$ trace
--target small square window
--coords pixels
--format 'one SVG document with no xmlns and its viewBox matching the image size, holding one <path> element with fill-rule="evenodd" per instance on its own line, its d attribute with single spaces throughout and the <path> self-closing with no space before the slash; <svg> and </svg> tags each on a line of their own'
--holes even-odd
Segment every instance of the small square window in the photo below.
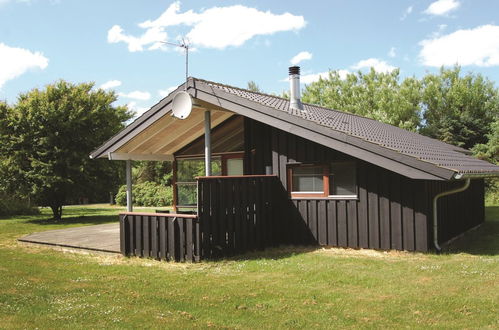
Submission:
<svg viewBox="0 0 499 330">
<path fill-rule="evenodd" d="M 313 193 L 324 193 L 324 168 L 321 166 L 305 166 L 303 167 L 299 167 L 293 168 L 292 173 L 292 192 Z"/>
<path fill-rule="evenodd" d="M 290 165 L 288 168 L 288 187 L 292 197 L 321 197 L 342 198 L 357 198 L 356 169 L 356 163 L 353 161 L 342 161 L 340 162 L 333 162 L 328 165 L 322 164 Z"/>
<path fill-rule="evenodd" d="M 356 166 L 355 162 L 335 162 L 330 164 L 329 175 L 329 196 L 357 196 L 356 173 Z"/>
</svg>

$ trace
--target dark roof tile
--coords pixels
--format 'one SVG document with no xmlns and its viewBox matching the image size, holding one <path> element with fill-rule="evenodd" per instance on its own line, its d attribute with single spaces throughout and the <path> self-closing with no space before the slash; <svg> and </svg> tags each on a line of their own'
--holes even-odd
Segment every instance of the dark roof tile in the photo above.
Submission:
<svg viewBox="0 0 499 330">
<path fill-rule="evenodd" d="M 467 151 L 461 148 L 447 144 L 437 140 L 368 118 L 341 111 L 326 108 L 310 104 L 304 104 L 304 110 L 290 109 L 288 100 L 275 96 L 250 91 L 205 80 L 200 80 L 211 86 L 269 107 L 278 111 L 282 111 L 292 115 L 347 134 L 381 146 L 441 167 L 461 173 L 475 174 L 488 173 L 499 173 L 499 167 L 482 160 L 477 159 L 467 155 Z"/>
</svg>

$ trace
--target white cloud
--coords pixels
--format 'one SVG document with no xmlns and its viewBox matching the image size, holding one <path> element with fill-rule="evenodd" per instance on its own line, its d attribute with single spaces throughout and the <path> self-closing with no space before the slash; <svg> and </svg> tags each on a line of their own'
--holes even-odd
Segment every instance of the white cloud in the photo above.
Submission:
<svg viewBox="0 0 499 330">
<path fill-rule="evenodd" d="M 324 72 L 311 74 L 301 75 L 300 78 L 300 82 L 304 84 L 309 84 L 313 82 L 318 81 L 321 77 L 324 79 L 328 78 L 329 76 L 329 71 Z M 288 80 L 289 78 L 285 79 Z"/>
<path fill-rule="evenodd" d="M 316 73 L 311 74 L 301 75 L 300 80 L 301 83 L 305 84 L 309 84 L 318 81 L 321 77 L 324 79 L 328 79 L 329 77 L 329 71 L 324 72 Z M 350 72 L 348 70 L 340 69 L 342 70 L 337 70 L 339 76 L 343 81 Z M 287 81 L 290 79 L 288 78 L 287 78 L 282 81 Z"/>
<path fill-rule="evenodd" d="M 378 59 L 372 58 L 360 61 L 356 64 L 351 66 L 350 68 L 355 70 L 368 69 L 372 67 L 378 72 L 388 73 L 398 68 L 390 65 L 384 61 Z M 324 72 L 300 75 L 300 82 L 304 84 L 309 84 L 318 81 L 321 77 L 324 79 L 329 79 L 329 70 Z M 337 71 L 341 80 L 346 79 L 347 75 L 352 72 L 347 69 L 341 69 Z M 289 81 L 289 77 L 280 80 L 281 82 L 285 82 Z"/>
<path fill-rule="evenodd" d="M 406 19 L 408 15 L 409 16 L 411 14 L 413 10 L 413 6 L 409 6 L 404 12 L 400 18 L 401 21 Z"/>
<path fill-rule="evenodd" d="M 13 47 L 10 47 L 0 42 L 0 89 L 9 80 L 16 78 L 31 69 L 45 69 L 48 65 L 49 60 L 39 52 L 32 52 L 26 49 Z"/>
<path fill-rule="evenodd" d="M 388 56 L 392 58 L 396 57 L 396 49 L 395 47 L 391 47 L 388 53 Z"/>
<path fill-rule="evenodd" d="M 173 91 L 177 88 L 177 86 L 174 86 L 170 87 L 164 90 L 158 90 L 158 94 L 163 98 L 167 96 Z"/>
<path fill-rule="evenodd" d="M 160 15 L 160 17 L 153 21 L 148 20 L 139 24 L 139 26 L 143 28 L 162 27 L 174 26 L 183 24 L 191 26 L 195 24 L 200 21 L 200 14 L 195 13 L 191 10 L 187 11 L 183 13 L 179 13 L 180 9 L 180 1 L 176 1 L 169 6 L 164 13 Z"/>
<path fill-rule="evenodd" d="M 147 48 L 150 50 L 163 48 L 163 44 L 160 42 L 167 39 L 167 33 L 160 28 L 155 27 L 149 29 L 139 37 L 130 36 L 123 33 L 123 29 L 119 25 L 114 25 L 108 32 L 107 39 L 109 43 L 113 43 L 124 42 L 128 44 L 128 50 L 131 52 L 143 51 L 145 45 L 151 45 Z"/>
<path fill-rule="evenodd" d="M 390 65 L 386 62 L 375 58 L 370 58 L 368 59 L 359 61 L 358 63 L 352 66 L 353 69 L 360 70 L 365 68 L 369 69 L 369 68 L 373 67 L 375 71 L 379 72 L 388 73 L 396 69 L 396 67 Z"/>
<path fill-rule="evenodd" d="M 450 34 L 430 39 L 424 40 L 419 43 L 422 47 L 419 55 L 421 62 L 425 65 L 435 67 L 439 67 L 443 65 L 453 65 L 457 63 L 460 65 L 495 66 L 499 65 L 499 26 L 495 25 L 485 25 L 470 29 L 458 30 Z"/>
<path fill-rule="evenodd" d="M 137 91 L 133 91 L 129 93 L 118 93 L 119 96 L 126 98 L 137 100 L 144 100 L 142 101 L 148 100 L 151 98 L 151 94 L 149 92 Z"/>
<path fill-rule="evenodd" d="M 144 107 L 139 107 L 137 103 L 138 102 L 133 101 L 126 104 L 129 110 L 131 110 L 135 113 L 134 116 L 134 117 L 138 117 L 140 116 L 150 108 Z"/>
<path fill-rule="evenodd" d="M 105 90 L 117 87 L 122 85 L 122 82 L 118 80 L 112 80 L 108 81 L 98 87 Z"/>
<path fill-rule="evenodd" d="M 460 6 L 460 2 L 456 0 L 439 0 L 430 4 L 428 8 L 423 12 L 427 14 L 439 16 L 445 15 L 452 11 L 457 9 Z"/>
<path fill-rule="evenodd" d="M 190 27 L 190 31 L 185 35 L 190 44 L 199 47 L 223 49 L 229 46 L 240 46 L 257 35 L 268 35 L 278 32 L 302 29 L 307 24 L 302 16 L 297 16 L 287 13 L 276 15 L 267 10 L 266 12 L 240 5 L 221 7 L 213 7 L 197 13 L 191 10 L 184 12 L 180 12 L 180 2 L 177 1 L 170 5 L 162 15 L 155 20 L 148 20 L 140 23 L 139 27 L 147 30 L 139 38 L 125 34 L 120 26 L 115 25 L 108 32 L 108 42 L 112 43 L 123 42 L 127 43 L 129 51 L 142 51 L 146 45 L 152 45 L 147 49 L 165 49 L 159 41 L 166 41 L 167 35 L 165 28 L 182 25 Z"/>
<path fill-rule="evenodd" d="M 302 51 L 293 57 L 290 61 L 290 62 L 292 65 L 296 65 L 305 60 L 310 60 L 312 57 L 312 53 L 311 53 L 307 51 Z"/>
</svg>

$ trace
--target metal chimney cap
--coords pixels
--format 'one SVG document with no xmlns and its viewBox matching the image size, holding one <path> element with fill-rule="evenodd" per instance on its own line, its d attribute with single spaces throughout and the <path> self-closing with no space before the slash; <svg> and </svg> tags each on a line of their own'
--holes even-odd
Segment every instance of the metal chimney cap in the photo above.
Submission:
<svg viewBox="0 0 499 330">
<path fill-rule="evenodd" d="M 300 67 L 298 66 L 293 66 L 289 67 L 289 75 L 300 75 Z"/>
</svg>

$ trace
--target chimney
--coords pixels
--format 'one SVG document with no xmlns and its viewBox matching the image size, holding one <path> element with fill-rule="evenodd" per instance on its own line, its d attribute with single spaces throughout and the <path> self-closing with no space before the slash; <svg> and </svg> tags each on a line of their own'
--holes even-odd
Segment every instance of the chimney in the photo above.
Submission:
<svg viewBox="0 0 499 330">
<path fill-rule="evenodd" d="M 298 66 L 293 66 L 289 68 L 290 92 L 290 108 L 301 110 L 303 110 L 303 106 L 301 101 L 300 90 L 300 67 Z"/>
</svg>

